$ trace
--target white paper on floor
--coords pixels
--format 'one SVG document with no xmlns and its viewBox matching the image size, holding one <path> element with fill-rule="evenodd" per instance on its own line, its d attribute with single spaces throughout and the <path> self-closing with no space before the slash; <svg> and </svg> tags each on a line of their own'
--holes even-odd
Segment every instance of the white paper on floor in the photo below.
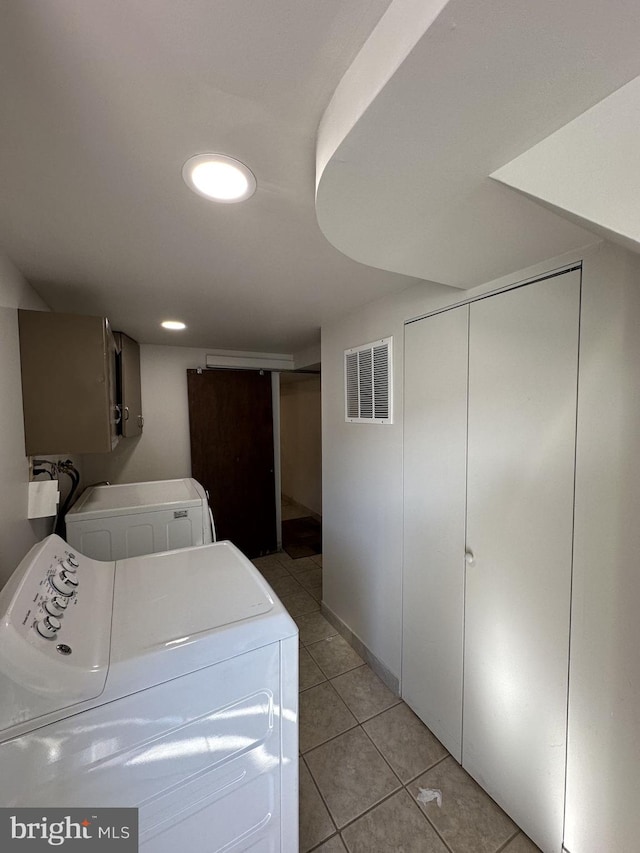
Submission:
<svg viewBox="0 0 640 853">
<path fill-rule="evenodd" d="M 416 798 L 418 802 L 425 805 L 430 802 L 435 800 L 439 808 L 442 806 L 442 794 L 441 790 L 435 789 L 419 788 L 419 792 Z"/>
</svg>

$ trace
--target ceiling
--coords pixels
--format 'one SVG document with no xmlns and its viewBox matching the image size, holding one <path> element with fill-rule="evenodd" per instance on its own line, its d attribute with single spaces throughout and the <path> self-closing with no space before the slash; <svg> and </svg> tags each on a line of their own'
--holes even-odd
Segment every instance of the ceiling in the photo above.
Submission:
<svg viewBox="0 0 640 853">
<path fill-rule="evenodd" d="M 180 0 L 24 0 L 0 4 L 0 197 L 0 247 L 54 310 L 108 315 L 113 325 L 142 342 L 279 353 L 298 352 L 318 343 L 320 325 L 367 302 L 422 280 L 424 288 L 470 287 L 608 237 L 636 250 L 640 245 L 640 219 L 636 214 L 640 168 L 640 15 L 634 0 L 536 0 L 271 0 Z M 180 172 L 190 156 L 207 151 L 235 156 L 249 165 L 258 179 L 258 192 L 245 203 L 217 205 L 187 190 Z M 158 326 L 164 318 L 184 320 L 188 330 L 171 334 Z"/>
<path fill-rule="evenodd" d="M 637 3 L 621 0 L 594 3 L 589 0 L 448 0 L 395 0 L 338 87 L 320 127 L 317 150 L 317 214 L 322 231 L 336 247 L 361 263 L 457 287 L 472 287 L 608 237 L 636 250 L 640 249 L 640 218 L 637 214 L 640 155 L 640 86 L 634 80 L 640 73 L 640 15 Z"/>
<path fill-rule="evenodd" d="M 413 279 L 365 267 L 344 256 L 325 239 L 317 225 L 314 206 L 316 130 L 321 117 L 339 81 L 387 7 L 388 0 L 273 0 L 267 4 L 246 0 L 70 0 L 21 0 L 0 5 L 0 100 L 3 118 L 0 134 L 0 247 L 54 310 L 108 315 L 113 325 L 142 342 L 293 353 L 318 342 L 320 323 L 381 295 L 413 284 Z M 211 150 L 244 160 L 258 177 L 258 192 L 245 203 L 217 205 L 189 192 L 181 177 L 182 164 L 192 155 Z M 180 334 L 159 329 L 161 319 L 180 318 L 189 328 Z"/>
</svg>

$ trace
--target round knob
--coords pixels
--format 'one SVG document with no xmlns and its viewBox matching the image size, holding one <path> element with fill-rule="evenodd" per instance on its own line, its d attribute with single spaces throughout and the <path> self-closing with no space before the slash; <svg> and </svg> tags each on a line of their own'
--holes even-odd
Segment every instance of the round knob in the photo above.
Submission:
<svg viewBox="0 0 640 853">
<path fill-rule="evenodd" d="M 467 565 L 471 567 L 475 565 L 475 557 L 472 551 L 468 550 L 465 553 L 465 561 Z"/>
<path fill-rule="evenodd" d="M 48 616 L 36 623 L 36 630 L 44 637 L 48 639 L 51 639 L 55 637 L 57 632 L 60 628 L 61 624 L 59 620 L 53 616 Z"/>
<path fill-rule="evenodd" d="M 71 567 L 76 568 L 79 566 L 79 562 L 74 554 L 69 554 L 67 558 L 67 560 Z"/>
<path fill-rule="evenodd" d="M 60 569 L 65 571 L 69 573 L 76 574 L 76 567 L 72 564 L 70 560 L 66 559 L 60 562 Z"/>
<path fill-rule="evenodd" d="M 65 596 L 71 596 L 78 586 L 78 580 L 74 576 L 69 574 L 64 570 L 62 570 L 50 580 L 55 590 Z"/>
<path fill-rule="evenodd" d="M 44 607 L 47 613 L 55 617 L 59 617 L 63 615 L 68 603 L 67 599 L 60 596 L 55 596 L 54 598 L 45 602 Z"/>
</svg>

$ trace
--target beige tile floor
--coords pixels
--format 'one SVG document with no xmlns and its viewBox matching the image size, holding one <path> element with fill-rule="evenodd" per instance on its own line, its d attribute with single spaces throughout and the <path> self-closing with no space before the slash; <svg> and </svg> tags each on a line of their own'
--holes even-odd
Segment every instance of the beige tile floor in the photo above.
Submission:
<svg viewBox="0 0 640 853">
<path fill-rule="evenodd" d="M 447 752 L 443 746 L 403 702 L 390 691 L 320 613 L 322 594 L 322 555 L 292 560 L 285 552 L 253 560 L 297 623 L 300 633 L 299 685 L 300 689 L 300 853 L 484 853 L 536 853 L 537 848 Z M 420 793 L 428 789 L 441 791 L 441 802 L 419 803 Z"/>
</svg>

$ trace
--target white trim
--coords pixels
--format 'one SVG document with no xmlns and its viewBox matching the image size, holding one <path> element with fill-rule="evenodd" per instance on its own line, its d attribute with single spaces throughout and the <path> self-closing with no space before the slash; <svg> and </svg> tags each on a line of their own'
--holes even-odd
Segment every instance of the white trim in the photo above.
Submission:
<svg viewBox="0 0 640 853">
<path fill-rule="evenodd" d="M 278 551 L 282 550 L 282 518 L 281 495 L 281 445 L 280 422 L 280 374 L 277 372 L 271 372 L 272 388 L 272 408 L 273 430 L 274 452 L 274 472 L 275 494 L 276 522 L 277 546 Z"/>
<path fill-rule="evenodd" d="M 207 353 L 205 363 L 207 368 L 259 369 L 282 371 L 294 369 L 293 354 L 269 353 L 214 350 Z"/>
<path fill-rule="evenodd" d="M 495 296 L 501 293 L 551 278 L 559 276 L 571 271 L 582 268 L 582 260 L 573 263 L 554 268 L 545 272 L 532 275 L 522 279 L 513 280 L 509 283 L 490 289 L 483 290 L 473 295 L 467 295 L 456 301 L 411 318 L 404 320 L 404 327 L 436 315 L 454 309 L 488 298 Z"/>
</svg>

